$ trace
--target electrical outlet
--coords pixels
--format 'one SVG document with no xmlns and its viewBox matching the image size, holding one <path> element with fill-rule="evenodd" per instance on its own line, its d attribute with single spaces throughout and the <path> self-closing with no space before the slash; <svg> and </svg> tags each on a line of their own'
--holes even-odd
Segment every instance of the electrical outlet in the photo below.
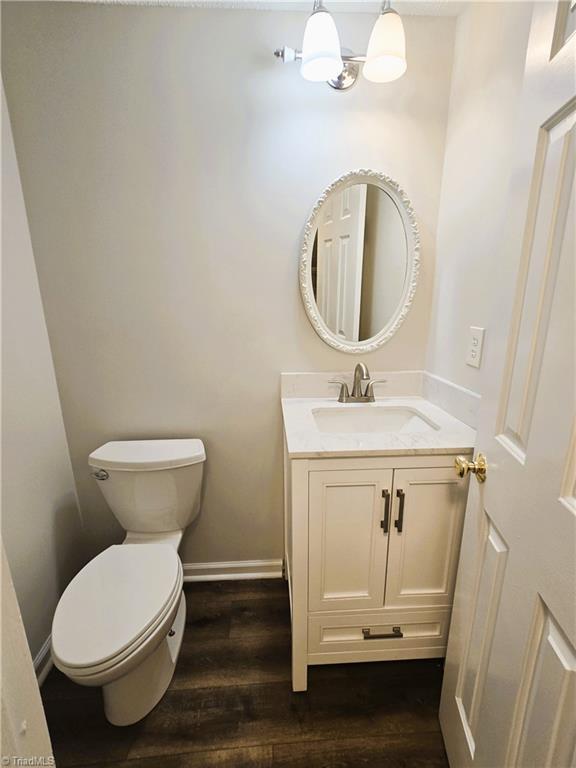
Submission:
<svg viewBox="0 0 576 768">
<path fill-rule="evenodd" d="M 482 351 L 485 329 L 477 327 L 470 327 L 468 347 L 466 358 L 466 364 L 479 369 L 481 363 Z"/>
</svg>

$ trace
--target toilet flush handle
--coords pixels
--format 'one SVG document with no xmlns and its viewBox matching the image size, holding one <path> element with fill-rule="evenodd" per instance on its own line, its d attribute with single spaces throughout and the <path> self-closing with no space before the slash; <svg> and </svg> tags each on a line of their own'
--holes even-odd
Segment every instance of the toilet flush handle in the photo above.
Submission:
<svg viewBox="0 0 576 768">
<path fill-rule="evenodd" d="M 100 481 L 108 480 L 109 476 L 109 475 L 107 471 L 103 469 L 99 469 L 91 473 L 94 478 Z"/>
</svg>

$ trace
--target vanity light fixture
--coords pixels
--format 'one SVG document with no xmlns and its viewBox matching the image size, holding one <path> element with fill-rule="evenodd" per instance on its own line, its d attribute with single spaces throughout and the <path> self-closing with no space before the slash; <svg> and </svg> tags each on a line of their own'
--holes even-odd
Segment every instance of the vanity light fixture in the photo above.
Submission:
<svg viewBox="0 0 576 768">
<path fill-rule="evenodd" d="M 308 80 L 318 82 L 325 81 L 335 90 L 347 90 L 356 82 L 361 64 L 366 79 L 372 82 L 382 83 L 394 81 L 403 75 L 407 67 L 405 49 L 405 35 L 402 20 L 399 14 L 391 8 L 390 0 L 384 0 L 380 14 L 372 30 L 366 55 L 357 55 L 346 49 L 341 48 L 337 29 L 334 20 L 323 4 L 323 0 L 314 0 L 313 12 L 307 21 L 303 41 L 302 52 L 286 46 L 275 51 L 274 55 L 285 63 L 301 60 L 301 75 Z"/>
</svg>

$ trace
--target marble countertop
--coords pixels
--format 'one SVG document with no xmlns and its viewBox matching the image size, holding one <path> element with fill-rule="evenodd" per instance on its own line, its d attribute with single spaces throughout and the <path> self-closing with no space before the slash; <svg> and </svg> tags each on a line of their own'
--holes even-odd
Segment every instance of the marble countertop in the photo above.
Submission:
<svg viewBox="0 0 576 768">
<path fill-rule="evenodd" d="M 472 450 L 475 444 L 476 431 L 423 398 L 414 396 L 377 398 L 375 403 L 339 404 L 335 398 L 282 398 L 283 420 L 289 458 L 376 456 L 398 455 L 445 454 Z M 313 413 L 315 409 L 336 408 L 340 409 L 375 408 L 381 406 L 413 409 L 437 427 L 426 431 L 366 432 L 321 432 L 316 424 Z"/>
</svg>

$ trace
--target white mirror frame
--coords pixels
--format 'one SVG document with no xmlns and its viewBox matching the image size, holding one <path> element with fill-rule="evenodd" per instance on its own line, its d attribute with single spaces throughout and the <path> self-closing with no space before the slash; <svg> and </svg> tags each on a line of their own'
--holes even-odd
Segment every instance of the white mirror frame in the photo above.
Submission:
<svg viewBox="0 0 576 768">
<path fill-rule="evenodd" d="M 420 264 L 420 237 L 415 215 L 410 202 L 402 188 L 391 178 L 383 174 L 372 170 L 360 169 L 343 175 L 326 188 L 317 201 L 306 223 L 300 256 L 299 269 L 299 277 L 300 289 L 305 309 L 313 328 L 323 341 L 337 350 L 348 353 L 357 354 L 374 351 L 391 339 L 403 322 L 410 309 L 416 289 Z M 313 246 L 321 208 L 331 193 L 340 191 L 349 186 L 369 183 L 375 185 L 388 194 L 394 201 L 400 214 L 405 230 L 407 246 L 407 274 L 402 295 L 397 308 L 387 325 L 376 335 L 363 341 L 344 341 L 328 328 L 319 312 L 313 290 L 311 268 Z"/>
</svg>

